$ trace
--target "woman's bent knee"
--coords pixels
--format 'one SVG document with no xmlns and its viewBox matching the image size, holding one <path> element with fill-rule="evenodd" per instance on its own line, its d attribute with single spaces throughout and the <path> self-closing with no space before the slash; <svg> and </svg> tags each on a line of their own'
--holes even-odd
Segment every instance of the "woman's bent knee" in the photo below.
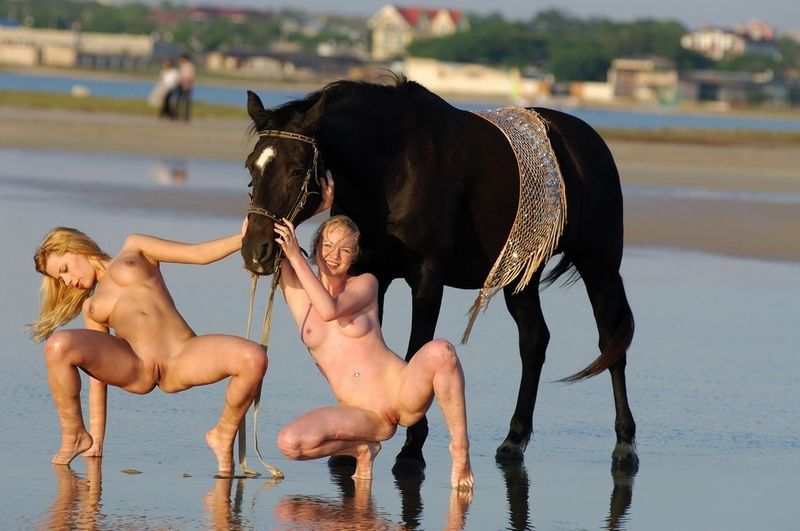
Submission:
<svg viewBox="0 0 800 531">
<path fill-rule="evenodd" d="M 296 432 L 290 425 L 282 429 L 279 434 L 277 440 L 277 445 L 282 454 L 288 459 L 293 460 L 298 460 L 303 456 L 301 439 Z"/>
<path fill-rule="evenodd" d="M 63 361 L 70 361 L 66 358 L 73 350 L 76 344 L 72 334 L 68 331 L 56 331 L 46 341 L 44 350 L 46 362 L 51 363 Z"/>
<path fill-rule="evenodd" d="M 242 372 L 247 374 L 263 376 L 267 370 L 268 362 L 267 356 L 265 350 L 259 345 L 255 343 L 251 343 L 243 350 L 242 357 Z"/>
<path fill-rule="evenodd" d="M 438 368 L 449 369 L 453 369 L 459 366 L 459 360 L 455 348 L 452 343 L 445 339 L 437 338 L 426 344 L 423 348 L 427 359 Z"/>
</svg>

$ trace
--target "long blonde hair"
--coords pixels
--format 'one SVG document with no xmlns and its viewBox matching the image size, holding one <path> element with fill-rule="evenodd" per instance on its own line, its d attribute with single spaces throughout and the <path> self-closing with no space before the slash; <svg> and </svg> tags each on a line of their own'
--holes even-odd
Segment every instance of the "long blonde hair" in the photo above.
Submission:
<svg viewBox="0 0 800 531">
<path fill-rule="evenodd" d="M 360 238 L 360 230 L 354 221 L 346 215 L 336 215 L 327 219 L 319 226 L 312 239 L 312 257 L 316 257 L 323 232 L 329 227 L 342 226 L 350 230 L 353 234 L 356 240 L 355 254 L 353 256 L 353 262 L 355 262 L 360 254 L 360 248 L 359 244 Z"/>
<path fill-rule="evenodd" d="M 46 339 L 60 326 L 74 319 L 81 311 L 83 303 L 91 294 L 94 288 L 82 289 L 68 286 L 63 280 L 49 276 L 46 272 L 47 259 L 53 254 L 58 255 L 73 253 L 101 260 L 110 260 L 110 256 L 101 250 L 98 244 L 81 231 L 65 227 L 56 227 L 47 234 L 34 254 L 35 270 L 44 275 L 41 286 L 39 318 L 27 326 L 33 341 L 40 342 Z"/>
</svg>

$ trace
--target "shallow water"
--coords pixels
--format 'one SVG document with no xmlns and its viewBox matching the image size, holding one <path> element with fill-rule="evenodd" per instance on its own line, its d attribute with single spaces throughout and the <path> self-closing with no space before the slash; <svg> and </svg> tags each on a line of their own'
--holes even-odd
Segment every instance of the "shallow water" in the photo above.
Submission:
<svg viewBox="0 0 800 531">
<path fill-rule="evenodd" d="M 563 110 L 582 119 L 594 127 L 605 128 L 640 129 L 682 128 L 697 129 L 729 129 L 783 131 L 800 131 L 800 121 L 795 118 L 765 117 L 728 115 L 715 113 L 703 114 L 686 113 L 674 108 L 624 110 L 620 109 L 598 109 L 579 107 L 570 107 Z M 126 79 L 100 78 L 89 76 L 58 76 L 0 71 L 0 90 L 15 90 L 68 93 L 77 85 L 88 88 L 92 95 L 115 98 L 146 99 L 155 82 Z M 211 103 L 246 107 L 246 89 L 239 87 L 197 84 L 192 93 L 193 100 Z M 266 106 L 272 107 L 306 96 L 306 92 L 266 89 L 255 89 Z M 479 110 L 501 106 L 508 103 L 501 98 L 486 98 L 486 101 L 450 101 L 457 107 L 469 110 Z"/>
<path fill-rule="evenodd" d="M 800 362 L 797 357 L 800 265 L 718 257 L 705 254 L 641 248 L 627 248 L 622 272 L 638 326 L 628 365 L 629 395 L 638 426 L 639 473 L 634 477 L 611 476 L 610 455 L 614 443 L 612 399 L 607 375 L 574 385 L 550 383 L 586 365 L 596 354 L 596 335 L 588 302 L 580 284 L 567 288 L 551 287 L 543 293 L 544 309 L 552 335 L 535 415 L 535 435 L 522 464 L 504 468 L 495 464 L 494 451 L 505 435 L 520 376 L 514 329 L 499 299 L 478 320 L 469 344 L 458 349 L 466 374 L 472 461 L 477 481 L 472 501 L 451 498 L 446 431 L 438 409 L 431 409 L 425 479 L 395 479 L 390 470 L 403 436 L 388 442 L 377 460 L 372 489 L 359 489 L 338 471 L 330 472 L 325 461 L 287 462 L 273 444 L 279 427 L 304 410 L 332 402 L 329 390 L 300 343 L 284 303 L 276 305 L 259 429 L 260 445 L 265 458 L 287 474 L 277 485 L 266 479 L 215 480 L 213 456 L 203 443 L 203 433 L 214 423 L 222 402 L 224 383 L 170 395 L 157 391 L 143 397 L 110 389 L 108 433 L 101 467 L 92 467 L 79 457 L 69 469 L 48 464 L 58 444 L 57 420 L 46 383 L 41 346 L 30 343 L 20 328 L 36 315 L 38 280 L 29 258 L 42 235 L 54 225 L 81 227 L 112 253 L 129 232 L 142 232 L 192 241 L 238 231 L 245 178 L 225 164 L 185 160 L 188 177 L 182 184 L 154 177 L 155 158 L 0 150 L 0 233 L 5 254 L 0 271 L 0 319 L 5 365 L 0 375 L 2 442 L 0 527 L 194 528 L 219 527 L 298 529 L 354 528 L 577 529 L 796 529 L 800 518 L 797 496 L 800 467 Z M 243 334 L 249 285 L 237 256 L 207 267 L 163 265 L 164 274 L 179 308 L 196 331 Z M 399 281 L 390 290 L 384 330 L 390 346 L 403 352 L 409 327 L 409 293 Z M 437 334 L 455 340 L 460 337 L 474 292 L 448 290 Z M 299 235 L 307 242 L 312 222 Z M 249 464 L 257 463 L 251 444 Z"/>
</svg>

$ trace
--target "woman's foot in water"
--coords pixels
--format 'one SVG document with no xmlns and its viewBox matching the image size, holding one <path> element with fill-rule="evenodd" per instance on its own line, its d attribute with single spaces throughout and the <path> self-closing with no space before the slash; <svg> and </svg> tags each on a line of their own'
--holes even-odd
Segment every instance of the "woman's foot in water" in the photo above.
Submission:
<svg viewBox="0 0 800 531">
<path fill-rule="evenodd" d="M 352 476 L 352 479 L 357 480 L 372 480 L 372 475 L 373 463 L 381 448 L 381 444 L 378 442 L 369 442 L 358 445 L 356 456 L 356 468 L 355 472 Z"/>
<path fill-rule="evenodd" d="M 233 443 L 235 435 L 235 431 L 229 436 L 222 433 L 218 426 L 209 430 L 206 434 L 206 441 L 208 445 L 215 454 L 218 464 L 218 476 L 232 476 L 234 467 L 233 460 Z"/>
<path fill-rule="evenodd" d="M 86 430 L 81 428 L 74 433 L 62 433 L 61 445 L 58 451 L 53 457 L 51 463 L 59 465 L 69 465 L 72 460 L 77 456 L 92 447 L 93 443 L 92 436 Z"/>
</svg>

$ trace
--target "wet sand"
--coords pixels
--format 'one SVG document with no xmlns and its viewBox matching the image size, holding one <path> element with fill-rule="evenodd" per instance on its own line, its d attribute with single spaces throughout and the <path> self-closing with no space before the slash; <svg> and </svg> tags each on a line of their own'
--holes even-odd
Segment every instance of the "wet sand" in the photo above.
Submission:
<svg viewBox="0 0 800 531">
<path fill-rule="evenodd" d="M 638 425 L 638 449 L 643 463 L 637 476 L 609 473 L 613 443 L 613 402 L 607 376 L 568 386 L 552 383 L 589 363 L 596 353 L 597 334 L 585 289 L 552 287 L 541 294 L 551 336 L 536 407 L 535 435 L 522 462 L 497 465 L 493 452 L 506 433 L 520 369 L 516 328 L 498 299 L 479 319 L 469 344 L 457 347 L 467 380 L 472 462 L 478 481 L 471 504 L 452 503 L 449 485 L 448 437 L 438 406 L 431 409 L 425 478 L 395 477 L 390 470 L 404 438 L 401 432 L 388 442 L 377 460 L 372 490 L 361 493 L 346 473 L 328 469 L 326 461 L 292 462 L 282 457 L 274 442 L 281 427 L 301 413 L 332 401 L 329 389 L 300 342 L 291 316 L 280 298 L 275 310 L 259 426 L 263 455 L 288 476 L 277 486 L 265 479 L 214 479 L 215 463 L 202 437 L 215 420 L 224 392 L 224 382 L 173 395 L 157 391 L 142 397 L 113 389 L 109 393 L 109 423 L 102 466 L 80 457 L 71 468 L 50 466 L 49 459 L 58 440 L 58 423 L 47 388 L 41 346 L 29 342 L 21 327 L 35 315 L 39 277 L 31 271 L 31 252 L 41 235 L 55 223 L 87 229 L 107 250 L 117 249 L 124 235 L 136 231 L 187 241 L 236 230 L 243 208 L 245 175 L 238 155 L 234 163 L 189 159 L 187 185 L 164 185 L 147 174 L 159 157 L 126 157 L 102 152 L 112 140 L 94 132 L 98 123 L 112 123 L 108 135 L 151 134 L 150 141 L 131 136 L 129 145 L 175 154 L 183 135 L 166 148 L 153 139 L 160 133 L 143 118 L 120 121 L 101 116 L 73 119 L 93 143 L 40 124 L 41 140 L 28 146 L 0 142 L 7 150 L 0 190 L 0 234 L 5 252 L 0 275 L 5 280 L 0 299 L 0 334 L 5 340 L 0 388 L 6 407 L 0 409 L 4 452 L 0 452 L 4 498 L 0 529 L 65 528 L 112 528 L 449 529 L 795 529 L 800 513 L 795 494 L 800 440 L 794 406 L 799 400 L 796 318 L 800 304 L 792 288 L 798 265 L 638 247 L 628 248 L 622 268 L 638 327 L 627 365 L 628 390 Z M 628 243 L 640 236 L 645 245 L 682 246 L 772 257 L 790 248 L 800 195 L 757 185 L 781 180 L 777 170 L 757 173 L 751 188 L 728 186 L 725 176 L 745 173 L 734 149 L 705 164 L 704 151 L 666 146 L 642 146 L 624 154 L 624 145 L 614 146 L 625 172 L 630 159 L 646 161 L 625 180 Z M 164 277 L 184 317 L 198 333 L 243 333 L 250 282 L 235 256 L 204 267 L 163 264 Z M 402 352 L 410 329 L 410 291 L 397 281 L 387 296 L 383 332 L 388 344 Z M 460 337 L 474 292 L 447 289 L 436 335 Z M 687 151 L 697 155 L 699 189 L 667 188 L 676 174 L 692 179 L 692 163 L 685 170 L 672 158 Z M 207 152 L 221 147 L 197 125 L 168 127 L 208 143 Z M 14 150 L 13 146 L 65 150 L 67 142 L 100 155 Z M 16 138 L 0 110 L 1 139 Z M 266 287 L 262 282 L 255 315 L 263 315 Z M 302 242 L 310 239 L 313 222 L 300 227 Z M 771 250 L 758 247 L 774 240 Z"/>
<path fill-rule="evenodd" d="M 711 191 L 711 195 L 681 194 L 653 197 L 638 193 L 626 193 L 626 243 L 634 245 L 675 247 L 738 256 L 746 256 L 774 260 L 800 261 L 800 242 L 795 233 L 800 224 L 800 150 L 790 147 L 708 146 L 617 141 L 610 141 L 609 145 L 616 159 L 624 186 L 643 191 L 651 187 Z M 243 161 L 252 145 L 246 120 L 197 120 L 189 124 L 165 122 L 147 117 L 84 114 L 59 111 L 33 111 L 0 107 L 0 147 L 97 152 L 111 152 Z M 143 191 L 140 198 L 127 194 L 114 201 L 164 201 Z M 192 209 L 193 201 L 188 198 L 172 206 L 179 209 Z M 228 202 L 230 208 L 240 208 L 239 202 Z"/>
</svg>

